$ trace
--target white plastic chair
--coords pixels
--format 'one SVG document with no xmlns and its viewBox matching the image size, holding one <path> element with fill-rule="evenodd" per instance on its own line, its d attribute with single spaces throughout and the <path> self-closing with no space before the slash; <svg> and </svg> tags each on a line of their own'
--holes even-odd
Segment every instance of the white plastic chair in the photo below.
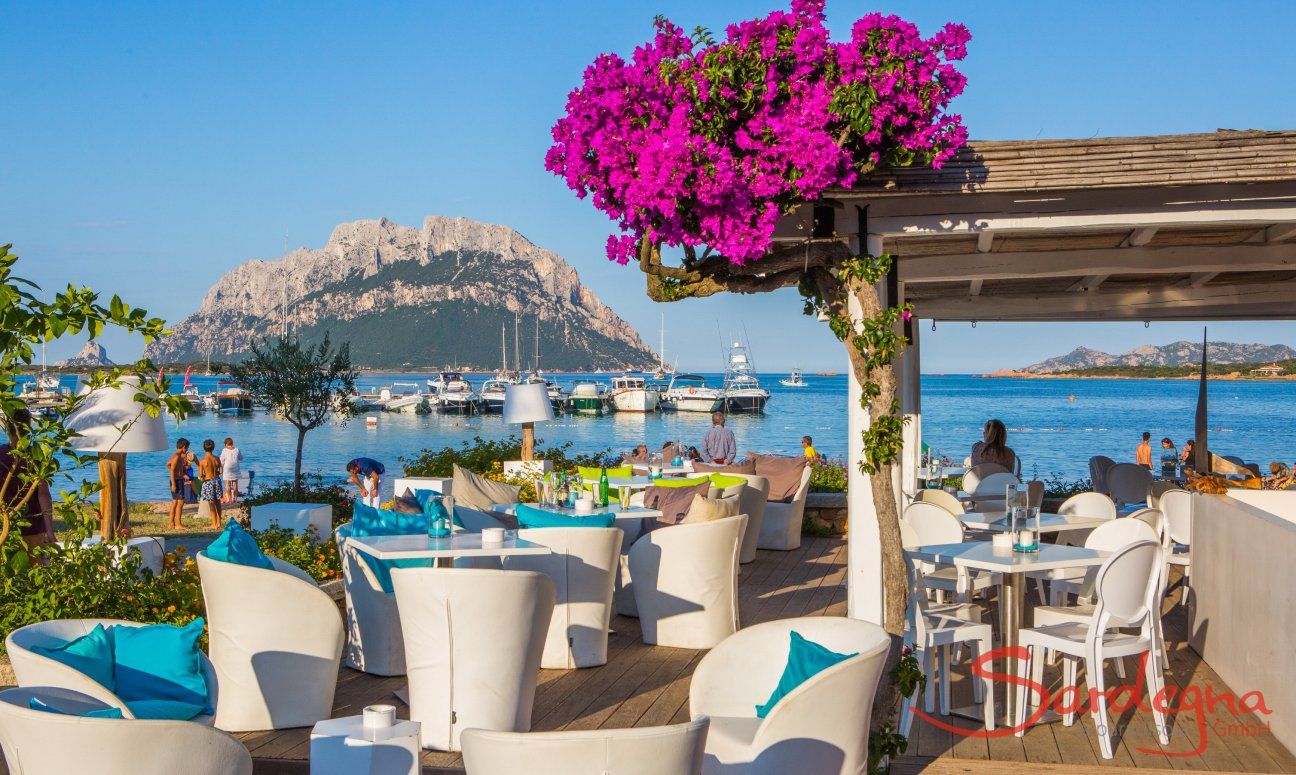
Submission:
<svg viewBox="0 0 1296 775">
<path fill-rule="evenodd" d="M 112 619 L 59 619 L 35 623 L 14 630 L 6 637 L 5 644 L 19 687 L 52 687 L 82 694 L 111 707 L 119 708 L 126 719 L 135 718 L 125 701 L 89 676 L 68 665 L 33 651 L 34 647 L 54 648 L 88 634 L 100 623 L 107 629 L 117 625 L 137 627 L 145 623 Z M 216 672 L 210 660 L 200 652 L 199 657 L 208 690 L 208 698 L 213 707 L 217 706 L 219 687 Z M 212 715 L 199 715 L 190 722 L 211 726 L 214 720 Z"/>
<path fill-rule="evenodd" d="M 1103 519 L 1116 519 L 1118 511 L 1116 505 L 1107 494 L 1096 492 L 1083 492 L 1068 497 L 1057 509 L 1058 515 Z M 1060 532 L 1056 541 L 1060 544 L 1075 546 L 1083 546 L 1092 529 L 1085 530 L 1069 530 Z"/>
<path fill-rule="evenodd" d="M 1004 500 L 1007 486 L 1021 484 L 1020 479 L 1012 473 L 1002 472 L 997 472 L 981 478 L 977 483 L 974 489 L 968 491 L 966 481 L 964 485 L 965 491 L 975 500 Z"/>
<path fill-rule="evenodd" d="M 993 463 L 984 463 L 969 468 L 964 474 L 962 480 L 962 487 L 965 492 L 971 493 L 975 491 L 982 480 L 996 473 L 1012 473 L 1007 467 Z"/>
<path fill-rule="evenodd" d="M 602 528 L 539 528 L 518 530 L 518 538 L 549 547 L 554 553 L 545 555 L 519 555 L 505 558 L 503 567 L 508 570 L 533 571 L 547 576 L 555 583 L 556 597 L 540 666 L 547 669 L 567 669 L 591 667 L 606 664 L 608 632 L 612 608 L 613 584 L 619 562 L 622 531 L 614 527 Z"/>
<path fill-rule="evenodd" d="M 1178 566 L 1182 568 L 1183 576 L 1179 582 L 1183 591 L 1180 598 L 1180 603 L 1187 603 L 1188 595 L 1193 591 L 1191 586 L 1192 538 L 1192 494 L 1184 490 L 1174 490 L 1161 495 L 1161 510 L 1164 515 L 1166 531 L 1163 547 L 1166 551 L 1167 566 Z"/>
<path fill-rule="evenodd" d="M 1155 529 L 1140 519 L 1122 518 L 1105 523 L 1093 529 L 1084 544 L 1085 548 L 1101 551 L 1112 552 L 1141 541 L 1160 542 Z M 1045 580 L 1050 582 L 1049 603 L 1054 606 L 1064 605 L 1068 595 L 1074 595 L 1082 602 L 1092 599 L 1094 582 L 1097 571 L 1093 568 L 1065 568 L 1029 573 L 1030 577 L 1040 581 Z"/>
<path fill-rule="evenodd" d="M 678 525 L 657 529 L 636 541 L 628 556 L 632 587 L 644 643 L 680 648 L 711 649 L 739 628 L 739 613 L 737 580 L 741 531 L 746 514 L 707 522 Z"/>
<path fill-rule="evenodd" d="M 1028 675 L 1037 683 L 1042 683 L 1043 657 L 1039 650 L 1047 649 L 1064 657 L 1064 686 L 1076 686 L 1077 663 L 1084 659 L 1086 682 L 1094 694 L 1090 704 L 1103 758 L 1113 758 L 1104 671 L 1105 660 L 1138 656 L 1147 652 L 1158 653 L 1162 647 L 1158 623 L 1164 553 L 1159 543 L 1142 541 L 1125 547 L 1108 558 L 1098 571 L 1095 582 L 1097 601 L 1093 615 L 1086 623 L 1070 622 L 1020 630 L 1019 644 L 1027 648 L 1029 656 L 1018 661 L 1017 716 L 1018 738 L 1024 735 L 1029 703 L 1038 703 L 1038 695 L 1027 691 L 1026 679 Z M 1159 659 L 1146 658 L 1144 667 L 1148 696 L 1156 696 L 1164 688 L 1164 677 Z M 1161 703 L 1150 702 L 1159 743 L 1169 745 L 1169 734 Z M 1074 724 L 1074 711 L 1064 714 L 1064 725 Z M 1138 628 L 1138 634 L 1120 633 L 1119 628 Z"/>
<path fill-rule="evenodd" d="M 877 624 L 841 617 L 805 617 L 771 621 L 743 629 L 722 642 L 702 658 L 693 676 L 689 692 L 690 718 L 710 717 L 703 771 L 714 775 L 735 773 L 861 773 L 866 772 L 871 709 L 877 685 L 890 647 L 890 636 Z M 858 655 L 822 670 L 790 692 L 762 719 L 755 716 L 755 706 L 767 702 L 786 665 L 792 631 L 836 653 Z"/>
<path fill-rule="evenodd" d="M 689 722 L 669 726 L 553 732 L 516 733 L 469 729 L 461 735 L 464 763 L 468 775 L 611 775 L 701 775 L 709 720 L 703 717 Z"/>
<path fill-rule="evenodd" d="M 1102 494 L 1109 494 L 1107 475 L 1111 468 L 1117 463 L 1109 457 L 1098 455 L 1090 458 L 1089 465 L 1091 484 L 1095 492 Z"/>
<path fill-rule="evenodd" d="M 1108 490 L 1112 498 L 1122 507 L 1135 504 L 1146 503 L 1152 482 L 1152 473 L 1142 466 L 1130 463 L 1116 463 L 1106 474 Z"/>
<path fill-rule="evenodd" d="M 905 543 L 905 549 L 917 546 L 962 543 L 965 538 L 965 530 L 960 520 L 940 506 L 924 502 L 915 502 L 905 508 L 901 521 L 912 529 L 913 544 Z M 938 568 L 926 562 L 922 569 L 925 588 L 935 592 L 938 604 L 945 602 L 945 593 L 954 593 L 960 602 L 969 602 L 972 594 L 988 589 L 995 583 L 995 575 L 987 573 L 970 573 L 963 568 L 951 567 Z"/>
<path fill-rule="evenodd" d="M 305 727 L 330 717 L 345 635 L 343 622 L 336 603 L 302 570 L 278 558 L 270 557 L 275 571 L 214 560 L 199 551 L 197 561 L 207 615 L 210 655 L 221 690 L 214 723 L 220 729 L 235 732 Z"/>
<path fill-rule="evenodd" d="M 915 501 L 937 505 L 948 511 L 955 516 L 965 513 L 966 510 L 963 503 L 954 495 L 941 489 L 920 489 L 915 496 Z"/>
<path fill-rule="evenodd" d="M 394 594 L 385 592 L 372 570 L 356 550 L 346 545 L 350 532 L 350 522 L 337 527 L 335 534 L 342 562 L 345 594 L 346 645 L 344 655 L 346 665 L 353 669 L 375 675 L 386 676 L 405 675 L 405 661 L 399 616 Z"/>
<path fill-rule="evenodd" d="M 799 487 L 790 503 L 776 502 L 767 502 L 758 538 L 758 548 L 762 549 L 786 551 L 796 549 L 800 547 L 804 512 L 812 470 L 808 464 L 804 469 Z"/>
<path fill-rule="evenodd" d="M 447 568 L 397 568 L 391 572 L 402 623 L 409 687 L 410 720 L 421 722 L 422 747 L 445 751 L 459 751 L 461 731 L 470 728 L 517 732 L 529 731 L 538 671 L 555 600 L 554 581 L 536 572 Z"/>
<path fill-rule="evenodd" d="M 13 775 L 59 775 L 88 772 L 104 775 L 252 775 L 252 758 L 247 748 L 232 736 L 201 724 L 183 721 L 93 718 L 75 715 L 111 706 L 91 696 L 67 688 L 27 687 L 0 690 L 0 747 Z M 33 699 L 64 712 L 55 713 L 29 708 Z"/>
<path fill-rule="evenodd" d="M 767 508 L 770 485 L 766 477 L 741 474 L 731 474 L 744 478 L 747 484 L 739 497 L 739 513 L 746 514 L 748 518 L 743 534 L 739 563 L 746 564 L 755 560 L 764 522 L 764 516 Z"/>
</svg>

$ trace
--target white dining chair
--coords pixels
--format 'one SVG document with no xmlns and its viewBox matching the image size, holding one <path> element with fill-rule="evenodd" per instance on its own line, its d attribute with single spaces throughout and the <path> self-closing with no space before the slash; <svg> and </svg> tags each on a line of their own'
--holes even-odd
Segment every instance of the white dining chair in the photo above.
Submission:
<svg viewBox="0 0 1296 775">
<path fill-rule="evenodd" d="M 945 509 L 956 516 L 966 512 L 964 504 L 954 495 L 942 489 L 932 489 L 920 489 L 915 496 L 915 501 L 937 505 Z"/>
<path fill-rule="evenodd" d="M 701 775 L 709 721 L 705 716 L 692 721 L 668 726 L 570 731 L 518 733 L 468 729 L 460 735 L 466 775 L 514 775 L 525 772 L 529 775 Z"/>
<path fill-rule="evenodd" d="M 1094 585 L 1097 601 L 1093 615 L 1085 623 L 1071 622 L 1033 627 L 1019 631 L 1019 645 L 1027 649 L 1027 657 L 1018 661 L 1016 736 L 1023 737 L 1031 704 L 1038 704 L 1038 695 L 1028 691 L 1028 675 L 1034 683 L 1042 683 L 1043 649 L 1059 655 L 1064 658 L 1063 685 L 1076 687 L 1077 663 L 1084 660 L 1086 681 L 1092 697 L 1090 707 L 1103 759 L 1114 757 L 1104 673 L 1105 661 L 1160 652 L 1159 608 L 1164 552 L 1159 543 L 1142 540 L 1118 550 L 1098 570 Z M 1148 695 L 1155 696 L 1164 689 L 1164 674 L 1159 659 L 1147 658 L 1142 660 Z M 1161 703 L 1151 702 L 1151 709 L 1160 745 L 1169 745 L 1169 733 Z M 1063 723 L 1068 726 L 1074 724 L 1074 710 L 1064 714 Z M 1122 631 L 1137 628 L 1137 634 Z"/>
<path fill-rule="evenodd" d="M 421 723 L 422 748 L 458 752 L 462 730 L 472 728 L 517 732 L 529 732 L 537 677 L 555 601 L 555 583 L 543 574 L 525 571 L 442 568 L 398 568 L 391 571 L 405 645 L 410 719 Z"/>
<path fill-rule="evenodd" d="M 274 571 L 215 560 L 198 551 L 196 558 L 207 616 L 210 655 L 220 689 L 214 725 L 223 730 L 237 732 L 306 727 L 330 717 L 345 637 L 344 624 L 336 602 L 304 571 L 276 557 L 270 557 Z"/>
<path fill-rule="evenodd" d="M 349 522 L 335 529 L 335 539 L 338 545 L 343 572 L 345 599 L 346 644 L 344 654 L 345 664 L 350 668 L 374 675 L 385 676 L 405 675 L 404 649 L 399 616 L 394 594 L 385 591 L 372 569 L 357 550 L 347 545 L 351 528 Z"/>
<path fill-rule="evenodd" d="M 791 502 L 767 501 L 758 536 L 758 545 L 760 549 L 787 551 L 799 548 L 801 540 L 804 512 L 810 479 L 813 471 L 811 466 L 806 465 L 798 488 Z"/>
<path fill-rule="evenodd" d="M 519 529 L 518 538 L 548 547 L 553 553 L 540 555 L 518 555 L 504 558 L 503 567 L 507 570 L 531 571 L 546 575 L 554 582 L 556 598 L 541 661 L 541 667 L 547 669 L 567 669 L 593 667 L 607 663 L 608 630 L 612 611 L 613 587 L 620 556 L 622 531 L 616 527 L 600 528 L 552 528 Z"/>
<path fill-rule="evenodd" d="M 689 688 L 690 719 L 710 718 L 703 771 L 709 775 L 813 773 L 863 773 L 867 770 L 869 729 L 874 696 L 891 644 L 889 635 L 877 624 L 848 618 L 815 616 L 771 621 L 745 628 L 730 636 L 704 656 L 693 675 Z M 756 716 L 756 706 L 766 702 L 779 682 L 788 659 L 792 631 L 838 654 L 856 654 L 813 675 L 781 699 L 763 719 Z"/>
<path fill-rule="evenodd" d="M 1093 491 L 1102 494 L 1110 494 L 1107 477 L 1109 472 L 1117 463 L 1108 456 L 1097 455 L 1089 458 L 1089 467 L 1091 484 Z"/>
<path fill-rule="evenodd" d="M 1111 552 L 1140 541 L 1160 541 L 1155 529 L 1141 519 L 1121 518 L 1104 523 L 1093 529 L 1084 544 L 1085 548 L 1100 551 Z M 1056 570 L 1033 572 L 1027 575 L 1039 581 L 1048 581 L 1050 589 L 1049 604 L 1053 606 L 1064 606 L 1069 596 L 1074 596 L 1081 602 L 1091 601 L 1093 594 L 1093 585 L 1096 574 L 1095 568 L 1065 568 Z"/>
<path fill-rule="evenodd" d="M 1166 532 L 1163 543 L 1166 553 L 1167 565 L 1181 567 L 1183 575 L 1176 584 L 1181 587 L 1180 604 L 1187 604 L 1189 595 L 1194 592 L 1191 584 L 1192 542 L 1192 494 L 1184 490 L 1175 490 L 1163 494 L 1161 498 L 1161 511 L 1164 515 Z"/>
<path fill-rule="evenodd" d="M 915 502 L 906 507 L 901 519 L 912 531 L 909 539 L 915 543 L 905 543 L 904 548 L 913 548 L 917 546 L 962 543 L 965 538 L 965 531 L 961 521 L 942 507 L 927 502 Z M 952 594 L 960 602 L 969 602 L 973 594 L 983 591 L 993 586 L 996 580 L 992 573 L 970 573 L 966 569 L 954 567 L 937 568 L 931 564 L 924 564 L 923 577 L 925 588 L 934 592 L 938 603 L 946 602 L 946 594 Z"/>
<path fill-rule="evenodd" d="M 80 693 L 106 705 L 120 709 L 124 718 L 133 720 L 134 716 L 125 700 L 86 674 L 71 666 L 34 651 L 34 647 L 55 648 L 88 634 L 100 623 L 111 632 L 113 626 L 140 627 L 145 623 L 124 620 L 91 618 L 87 619 L 60 619 L 38 622 L 13 630 L 5 639 L 6 648 L 18 687 L 51 687 Z M 199 652 L 199 658 L 208 691 L 208 700 L 214 708 L 219 700 L 219 686 L 215 669 L 206 655 Z M 189 722 L 211 726 L 214 722 L 213 715 L 199 715 Z"/>
<path fill-rule="evenodd" d="M 993 463 L 984 463 L 969 468 L 962 477 L 962 488 L 964 492 L 973 493 L 985 478 L 998 473 L 1012 474 L 1008 467 Z"/>
<path fill-rule="evenodd" d="M 678 648 L 711 649 L 739 628 L 738 586 L 737 582 L 741 533 L 746 514 L 706 522 L 682 524 L 657 529 L 637 540 L 628 555 L 630 577 L 644 643 Z"/>
<path fill-rule="evenodd" d="M 1116 505 L 1108 495 L 1098 492 L 1081 492 L 1067 498 L 1058 508 L 1056 513 L 1063 516 L 1071 516 L 1095 519 L 1116 519 L 1118 512 Z M 1083 546 L 1092 529 L 1061 531 L 1056 539 L 1059 544 L 1074 546 Z M 1041 589 L 1041 602 L 1043 602 L 1042 593 Z"/>
<path fill-rule="evenodd" d="M 185 721 L 98 718 L 78 715 L 112 706 L 89 695 L 66 688 L 46 687 L 24 687 L 0 690 L 0 749 L 13 775 L 62 775 L 91 772 L 101 775 L 252 775 L 252 758 L 247 748 L 232 736 L 202 724 Z M 61 712 L 32 709 L 32 700 Z"/>
<path fill-rule="evenodd" d="M 1106 478 L 1109 494 L 1120 507 L 1146 503 L 1152 482 L 1152 473 L 1141 465 L 1126 463 L 1116 463 L 1107 473 Z"/>
</svg>

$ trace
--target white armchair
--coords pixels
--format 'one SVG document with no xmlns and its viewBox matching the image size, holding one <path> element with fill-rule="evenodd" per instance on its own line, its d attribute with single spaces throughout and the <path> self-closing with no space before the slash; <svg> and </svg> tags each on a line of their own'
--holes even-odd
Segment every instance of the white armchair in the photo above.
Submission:
<svg viewBox="0 0 1296 775">
<path fill-rule="evenodd" d="M 770 486 L 768 479 L 760 476 L 740 474 L 725 474 L 743 477 L 748 483 L 739 496 L 739 513 L 747 515 L 748 519 L 743 534 L 740 555 L 740 563 L 745 564 L 754 561 L 760 540 L 767 504 Z M 800 530 L 800 522 L 798 517 L 797 528 L 798 537 Z M 805 486 L 808 490 L 808 477 Z M 804 504 L 804 495 L 801 496 Z"/>
<path fill-rule="evenodd" d="M 393 570 L 392 577 L 402 622 L 409 686 L 410 719 L 421 723 L 422 747 L 446 751 L 458 751 L 461 731 L 471 728 L 518 732 L 529 732 L 538 670 L 554 606 L 555 586 L 547 576 L 532 572 L 447 568 L 406 568 Z"/>
<path fill-rule="evenodd" d="M 477 729 L 465 730 L 462 736 L 464 762 L 468 775 L 512 775 L 524 773 L 535 775 L 700 775 L 709 720 L 702 718 L 690 722 L 668 726 L 579 731 L 529 733 L 495 732 Z"/>
<path fill-rule="evenodd" d="M 11 632 L 6 639 L 6 647 L 19 687 L 54 687 L 80 693 L 109 706 L 121 709 L 124 719 L 134 719 L 133 714 L 122 699 L 89 676 L 72 667 L 33 651 L 33 647 L 53 648 L 90 633 L 100 623 L 106 628 L 118 625 L 133 627 L 144 625 L 139 622 L 110 619 L 64 619 L 44 621 L 25 626 Z M 218 699 L 218 679 L 212 664 L 205 655 L 200 654 L 200 660 L 208 689 L 209 700 L 214 708 Z M 212 726 L 213 716 L 201 715 L 190 720 L 195 723 Z"/>
<path fill-rule="evenodd" d="M 216 710 L 216 727 L 227 731 L 240 732 L 309 726 L 330 716 L 345 634 L 336 603 L 303 570 L 272 556 L 274 571 L 214 560 L 199 551 L 197 561 L 209 626 L 209 652 L 221 690 Z"/>
<path fill-rule="evenodd" d="M 343 568 L 346 609 L 346 643 L 344 655 L 347 666 L 360 671 L 381 676 L 405 675 L 404 648 L 396 602 L 394 594 L 385 592 L 373 571 L 356 550 L 345 545 L 350 535 L 350 523 L 338 527 L 335 532 Z"/>
<path fill-rule="evenodd" d="M 608 630 L 612 608 L 613 586 L 620 558 L 622 531 L 615 527 L 602 528 L 540 528 L 519 530 L 518 538 L 546 546 L 553 550 L 552 554 L 511 556 L 504 559 L 504 569 L 538 572 L 547 576 L 555 583 L 556 600 L 546 639 L 540 667 L 548 669 L 572 669 L 598 666 L 607 663 Z"/>
<path fill-rule="evenodd" d="M 701 523 L 676 525 L 657 529 L 637 541 L 629 552 L 629 568 L 644 642 L 670 647 L 700 649 L 711 648 L 733 633 L 739 626 L 737 583 L 741 530 L 747 515 L 741 515 Z"/>
<path fill-rule="evenodd" d="M 808 617 L 771 621 L 739 631 L 709 652 L 700 662 L 690 684 L 690 717 L 710 717 L 704 771 L 710 775 L 746 773 L 864 773 L 867 767 L 868 741 L 872 701 L 891 643 L 886 631 L 872 623 L 839 617 Z M 755 706 L 766 702 L 779 681 L 786 664 L 792 630 L 834 652 L 858 654 L 821 671 L 786 695 L 763 719 L 755 717 Z"/>
<path fill-rule="evenodd" d="M 758 540 L 758 548 L 785 551 L 799 548 L 801 541 L 801 534 L 805 505 L 810 479 L 813 472 L 811 466 L 807 465 L 803 472 L 800 485 L 791 503 L 771 502 L 766 503 Z"/>
<path fill-rule="evenodd" d="M 183 721 L 87 718 L 75 714 L 105 708 L 110 704 L 66 688 L 26 687 L 0 690 L 0 745 L 11 772 L 17 775 L 57 775 L 91 771 L 105 775 L 171 775 L 182 772 L 186 775 L 252 775 L 252 758 L 246 747 L 229 735 L 201 724 Z M 55 713 L 29 708 L 32 698 L 63 713 Z"/>
</svg>

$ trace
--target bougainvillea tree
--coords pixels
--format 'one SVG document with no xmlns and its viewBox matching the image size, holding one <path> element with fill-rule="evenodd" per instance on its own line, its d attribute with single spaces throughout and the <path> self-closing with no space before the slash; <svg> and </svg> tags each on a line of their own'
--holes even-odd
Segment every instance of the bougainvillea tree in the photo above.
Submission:
<svg viewBox="0 0 1296 775">
<path fill-rule="evenodd" d="M 647 276 L 649 297 L 662 302 L 729 291 L 751 293 L 798 285 L 807 299 L 807 309 L 827 316 L 834 333 L 845 342 L 872 421 L 863 442 L 862 466 L 871 476 L 882 536 L 888 630 L 901 630 L 906 596 L 896 506 L 889 469 L 899 456 L 901 431 L 892 361 L 906 343 L 895 326 L 910 310 L 884 304 L 876 286 L 890 267 L 890 257 L 853 254 L 846 242 L 826 239 L 794 244 L 773 242 L 776 224 L 794 210 L 883 167 L 940 166 L 964 145 L 967 135 L 960 116 L 948 112 L 949 103 L 964 89 L 965 77 L 952 63 L 964 58 L 970 35 L 963 25 L 949 24 L 928 39 L 904 19 L 873 13 L 854 22 L 848 40 L 832 42 L 826 27 L 823 0 L 793 0 L 790 10 L 729 26 L 720 40 L 700 27 L 691 35 L 659 16 L 654 39 L 635 49 L 629 61 L 615 54 L 601 54 L 586 70 L 555 127 L 545 166 L 614 220 L 618 231 L 607 239 L 608 258 L 624 264 L 634 260 Z M 856 298 L 864 318 L 848 316 L 847 301 Z M 663 249 L 678 259 L 672 266 L 663 262 Z"/>
</svg>

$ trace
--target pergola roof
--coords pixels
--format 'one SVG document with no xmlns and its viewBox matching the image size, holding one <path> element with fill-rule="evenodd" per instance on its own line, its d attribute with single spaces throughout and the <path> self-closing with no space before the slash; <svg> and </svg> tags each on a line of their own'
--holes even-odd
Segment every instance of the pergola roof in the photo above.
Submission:
<svg viewBox="0 0 1296 775">
<path fill-rule="evenodd" d="M 859 208 L 859 228 L 867 234 L 869 249 L 894 254 L 905 296 L 923 318 L 962 320 L 1135 320 L 1296 318 L 1296 131 L 1223 131 L 1212 134 L 972 143 L 942 169 L 885 170 L 832 197 L 849 212 Z M 807 207 L 781 223 L 777 239 L 790 242 L 805 240 L 811 216 Z M 839 212 L 836 230 L 844 239 L 857 219 Z"/>
</svg>

